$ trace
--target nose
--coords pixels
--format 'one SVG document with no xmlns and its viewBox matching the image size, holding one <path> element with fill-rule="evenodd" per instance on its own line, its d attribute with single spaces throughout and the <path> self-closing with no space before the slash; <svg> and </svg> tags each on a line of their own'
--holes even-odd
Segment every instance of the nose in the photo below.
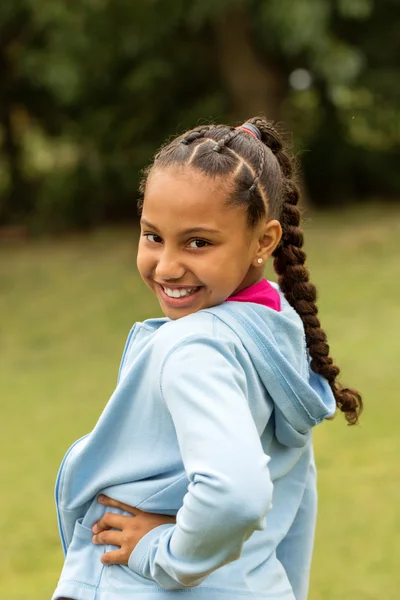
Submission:
<svg viewBox="0 0 400 600">
<path fill-rule="evenodd" d="M 180 262 L 178 253 L 172 252 L 168 250 L 164 247 L 163 251 L 160 253 L 157 264 L 155 270 L 156 279 L 159 281 L 163 281 L 180 280 L 185 273 L 185 269 L 184 265 Z"/>
</svg>

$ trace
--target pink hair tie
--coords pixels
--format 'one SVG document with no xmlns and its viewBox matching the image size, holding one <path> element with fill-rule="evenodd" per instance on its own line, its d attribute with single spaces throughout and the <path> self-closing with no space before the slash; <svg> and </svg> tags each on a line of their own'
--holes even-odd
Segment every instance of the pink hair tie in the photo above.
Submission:
<svg viewBox="0 0 400 600">
<path fill-rule="evenodd" d="M 235 128 L 236 130 L 239 129 L 244 131 L 252 136 L 256 139 L 261 140 L 261 134 L 258 128 L 254 125 L 250 123 L 244 123 L 244 124 Z"/>
</svg>

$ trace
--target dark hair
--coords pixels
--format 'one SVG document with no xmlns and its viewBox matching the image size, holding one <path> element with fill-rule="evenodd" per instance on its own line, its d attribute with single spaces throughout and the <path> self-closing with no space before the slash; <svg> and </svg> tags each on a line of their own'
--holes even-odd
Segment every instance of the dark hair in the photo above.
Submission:
<svg viewBox="0 0 400 600">
<path fill-rule="evenodd" d="M 254 117 L 246 122 L 257 128 L 260 139 L 243 129 L 219 125 L 208 125 L 195 128 L 169 142 L 156 154 L 152 165 L 145 170 L 140 188 L 142 196 L 138 204 L 140 212 L 143 204 L 143 195 L 148 175 L 154 167 L 166 168 L 179 165 L 190 166 L 211 178 L 224 177 L 229 187 L 229 203 L 247 207 L 248 223 L 251 228 L 268 213 L 268 217 L 279 220 L 282 227 L 282 238 L 274 253 L 274 268 L 279 277 L 278 282 L 285 297 L 302 319 L 313 371 L 320 374 L 328 381 L 336 400 L 337 407 L 344 413 L 349 424 L 356 424 L 362 409 L 362 398 L 357 390 L 342 387 L 337 381 L 339 370 L 330 356 L 327 337 L 320 324 L 316 302 L 316 289 L 309 279 L 309 271 L 305 265 L 306 255 L 303 249 L 303 234 L 300 226 L 301 214 L 297 206 L 300 196 L 294 173 L 293 160 L 284 149 L 281 137 L 272 124 L 262 117 Z"/>
</svg>

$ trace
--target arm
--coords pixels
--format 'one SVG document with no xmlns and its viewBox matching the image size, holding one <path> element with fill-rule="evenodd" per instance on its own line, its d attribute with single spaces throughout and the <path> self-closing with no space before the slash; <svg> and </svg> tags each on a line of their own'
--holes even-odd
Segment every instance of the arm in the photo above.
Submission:
<svg viewBox="0 0 400 600">
<path fill-rule="evenodd" d="M 161 392 L 173 419 L 185 469 L 190 483 L 181 508 L 178 513 L 176 525 L 163 525 L 150 532 L 140 540 L 130 557 L 129 565 L 132 570 L 154 580 L 167 589 L 198 585 L 213 571 L 239 557 L 244 543 L 254 531 L 264 527 L 265 516 L 271 505 L 272 486 L 267 465 L 269 459 L 265 456 L 246 398 L 246 378 L 230 344 L 213 339 L 188 340 L 173 349 L 164 362 L 160 384 Z"/>
</svg>

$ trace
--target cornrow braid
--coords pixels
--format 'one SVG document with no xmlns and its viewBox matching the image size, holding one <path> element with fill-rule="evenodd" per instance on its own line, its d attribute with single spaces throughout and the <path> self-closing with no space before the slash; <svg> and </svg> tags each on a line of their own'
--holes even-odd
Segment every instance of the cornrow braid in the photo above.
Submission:
<svg viewBox="0 0 400 600">
<path fill-rule="evenodd" d="M 265 212 L 265 203 L 259 186 L 260 180 L 264 170 L 265 160 L 265 154 L 266 150 L 265 146 L 261 141 L 261 135 L 257 128 L 252 128 L 253 123 L 247 122 L 240 126 L 235 128 L 237 134 L 243 133 L 248 138 L 249 134 L 256 139 L 256 143 L 252 142 L 257 154 L 257 164 L 251 184 L 248 188 L 248 192 L 251 198 L 250 206 L 251 208 L 248 213 L 248 221 L 250 226 L 254 226 Z M 248 166 L 247 161 L 246 164 Z"/>
<path fill-rule="evenodd" d="M 194 129 L 178 141 L 188 146 L 191 142 L 203 138 L 207 138 L 207 134 L 213 129 L 217 127 L 210 125 L 203 127 Z M 220 139 L 216 141 L 212 149 L 216 152 L 219 152 L 230 143 L 231 140 L 235 138 L 238 132 L 234 128 L 230 128 L 232 129 Z M 214 138 L 208 138 L 211 142 Z"/>
<path fill-rule="evenodd" d="M 225 135 L 214 145 L 213 150 L 216 152 L 220 152 L 223 148 L 228 146 L 231 141 L 238 135 L 238 131 L 233 128 Z"/>
<path fill-rule="evenodd" d="M 280 244 L 273 253 L 275 270 L 279 277 L 278 283 L 287 300 L 301 317 L 304 327 L 307 346 L 311 360 L 311 367 L 313 371 L 323 376 L 328 382 L 334 395 L 337 406 L 345 415 L 347 420 L 350 425 L 356 424 L 363 405 L 361 396 L 358 391 L 350 388 L 343 388 L 336 380 L 340 371 L 337 365 L 332 360 L 326 334 L 321 327 L 316 303 L 317 297 L 316 287 L 310 282 L 309 271 L 305 265 L 306 255 L 302 248 L 304 240 L 302 231 L 300 227 L 301 213 L 297 206 L 300 198 L 299 189 L 292 177 L 292 165 L 289 155 L 284 151 L 277 132 L 269 123 L 261 119 L 256 119 L 252 121 L 262 132 L 262 139 L 275 155 L 281 169 L 283 177 L 282 201 L 279 219 L 282 227 L 282 236 Z"/>
<path fill-rule="evenodd" d="M 206 137 L 204 136 L 215 126 L 209 125 L 207 126 L 200 127 L 192 130 L 187 134 L 182 137 L 177 139 L 177 142 L 184 143 L 182 144 L 188 145 L 192 142 L 198 139 L 202 138 Z"/>
<path fill-rule="evenodd" d="M 251 185 L 249 190 L 251 193 L 255 191 L 256 191 L 257 188 L 261 178 L 262 172 L 263 174 L 265 159 L 265 147 L 263 144 L 259 143 L 257 144 L 258 148 L 258 165 L 252 185 Z"/>
<path fill-rule="evenodd" d="M 175 138 L 172 142 L 168 142 L 163 146 L 159 150 L 154 156 L 153 163 L 145 167 L 142 171 L 139 186 L 139 197 L 137 203 L 138 213 L 141 214 L 143 206 L 143 201 L 146 184 L 149 175 L 155 163 L 161 159 L 168 160 L 169 157 L 173 157 L 180 145 L 187 146 L 195 141 L 205 137 L 210 131 L 217 127 L 214 125 L 198 126 L 187 133 L 181 135 Z"/>
</svg>

